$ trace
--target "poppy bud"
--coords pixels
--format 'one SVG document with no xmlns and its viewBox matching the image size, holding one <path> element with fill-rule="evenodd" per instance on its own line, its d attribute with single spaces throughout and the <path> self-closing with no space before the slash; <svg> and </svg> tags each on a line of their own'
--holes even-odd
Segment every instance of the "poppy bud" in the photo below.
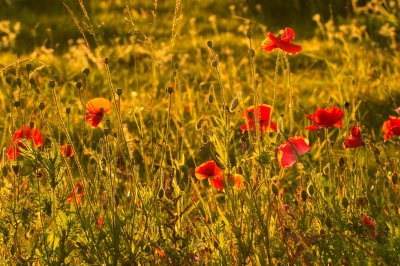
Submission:
<svg viewBox="0 0 400 266">
<path fill-rule="evenodd" d="M 196 130 L 200 130 L 203 126 L 203 122 L 205 122 L 204 117 L 201 117 L 196 123 Z"/>
<path fill-rule="evenodd" d="M 71 109 L 72 108 L 68 107 L 66 109 L 66 114 L 69 115 L 71 111 Z"/>
<path fill-rule="evenodd" d="M 110 120 L 108 119 L 104 122 L 106 122 L 106 126 L 109 128 L 111 124 Z"/>
<path fill-rule="evenodd" d="M 30 72 L 32 69 L 32 65 L 30 64 L 26 64 L 25 68 L 27 72 Z"/>
<path fill-rule="evenodd" d="M 344 101 L 344 107 L 347 109 L 350 105 L 350 103 L 346 101 L 345 103 Z"/>
<path fill-rule="evenodd" d="M 19 165 L 12 165 L 12 169 L 15 175 L 18 175 L 19 171 Z"/>
<path fill-rule="evenodd" d="M 179 64 L 177 63 L 176 64 L 175 62 L 174 67 L 176 70 L 179 68 Z"/>
<path fill-rule="evenodd" d="M 9 77 L 5 77 L 7 78 L 5 79 L 7 84 L 10 85 L 11 85 L 12 81 L 12 78 L 8 76 Z"/>
<path fill-rule="evenodd" d="M 207 40 L 207 45 L 211 50 L 213 48 L 213 44 L 211 40 L 210 40 L 208 42 Z"/>
<path fill-rule="evenodd" d="M 308 197 L 308 195 L 306 191 L 304 190 L 302 190 L 301 193 L 301 197 L 303 201 L 306 201 Z"/>
<path fill-rule="evenodd" d="M 122 94 L 122 88 L 117 88 L 117 90 L 116 91 L 118 96 L 121 96 Z"/>
<path fill-rule="evenodd" d="M 19 101 L 15 101 L 13 105 L 15 105 L 13 106 L 17 108 L 20 107 L 20 102 Z"/>
<path fill-rule="evenodd" d="M 16 82 L 16 84 L 19 88 L 22 84 L 22 82 L 20 78 L 19 77 L 15 80 Z"/>
<path fill-rule="evenodd" d="M 394 173 L 391 178 L 392 180 L 393 185 L 396 185 L 399 179 L 397 174 L 395 173 Z"/>
<path fill-rule="evenodd" d="M 218 60 L 215 58 L 214 58 L 211 63 L 212 67 L 216 68 L 218 65 Z"/>
<path fill-rule="evenodd" d="M 31 85 L 31 86 L 35 87 L 36 85 L 36 83 L 34 79 L 32 78 L 30 78 L 29 82 Z"/>
<path fill-rule="evenodd" d="M 30 121 L 29 125 L 31 130 L 32 129 L 34 128 L 34 122 L 32 121 Z"/>
<path fill-rule="evenodd" d="M 238 98 L 235 98 L 232 102 L 230 108 L 230 112 L 233 112 L 237 107 L 239 103 Z"/>
<path fill-rule="evenodd" d="M 339 162 L 339 166 L 342 167 L 345 165 L 345 161 L 343 157 L 340 157 Z"/>
<path fill-rule="evenodd" d="M 49 80 L 48 86 L 53 89 L 55 86 L 55 82 L 56 81 L 52 80 L 50 82 Z"/>
<path fill-rule="evenodd" d="M 167 88 L 167 93 L 172 94 L 173 90 L 173 86 L 172 85 L 168 85 Z"/>
<path fill-rule="evenodd" d="M 331 218 L 329 217 L 328 216 L 325 220 L 325 223 L 328 228 L 331 228 L 333 226 L 333 222 Z"/>
<path fill-rule="evenodd" d="M 252 34 L 251 30 L 248 30 L 246 34 L 246 36 L 249 40 L 250 38 L 251 40 Z"/>
<path fill-rule="evenodd" d="M 341 201 L 342 205 L 346 210 L 349 204 L 348 198 L 347 197 L 343 197 Z"/>
<path fill-rule="evenodd" d="M 214 102 L 214 97 L 211 93 L 208 97 L 208 103 L 211 104 Z"/>
<path fill-rule="evenodd" d="M 309 184 L 307 188 L 307 191 L 310 196 L 314 196 L 313 195 L 315 191 L 314 186 L 311 184 Z"/>
<path fill-rule="evenodd" d="M 82 84 L 79 80 L 78 83 L 77 81 L 75 85 L 77 89 L 81 89 L 82 85 Z"/>
<path fill-rule="evenodd" d="M 207 135 L 203 134 L 201 140 L 202 144 L 207 144 L 208 143 L 208 139 Z"/>
<path fill-rule="evenodd" d="M 109 62 L 109 59 L 108 58 L 104 58 L 104 62 L 107 66 Z"/>
<path fill-rule="evenodd" d="M 88 76 L 90 72 L 89 68 L 84 68 L 82 72 L 85 76 Z"/>
<path fill-rule="evenodd" d="M 279 195 L 279 190 L 278 186 L 274 183 L 272 183 L 271 189 L 274 195 L 277 196 Z"/>
<path fill-rule="evenodd" d="M 248 53 L 250 58 L 252 59 L 254 57 L 255 53 L 256 52 L 252 49 L 249 49 Z"/>
<path fill-rule="evenodd" d="M 45 105 L 42 101 L 39 105 L 39 109 L 42 110 L 44 109 Z"/>
<path fill-rule="evenodd" d="M 8 169 L 5 165 L 4 167 L 3 165 L 2 170 L 3 177 L 6 177 L 8 174 Z"/>
</svg>

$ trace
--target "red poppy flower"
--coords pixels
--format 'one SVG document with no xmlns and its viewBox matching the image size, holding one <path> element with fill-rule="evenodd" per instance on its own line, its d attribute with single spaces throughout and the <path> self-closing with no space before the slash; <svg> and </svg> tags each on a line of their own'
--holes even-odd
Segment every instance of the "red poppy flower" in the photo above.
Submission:
<svg viewBox="0 0 400 266">
<path fill-rule="evenodd" d="M 100 122 L 105 114 L 109 113 L 112 109 L 112 105 L 110 101 L 104 98 L 94 98 L 86 103 L 86 114 L 85 119 L 90 122 L 90 123 L 93 127 L 97 127 Z"/>
<path fill-rule="evenodd" d="M 364 140 L 363 142 L 362 136 L 360 130 L 358 126 L 353 126 L 351 129 L 351 135 L 347 137 L 344 143 L 344 148 L 356 148 L 365 145 Z"/>
<path fill-rule="evenodd" d="M 216 177 L 220 177 L 223 171 L 223 170 L 218 167 L 214 161 L 208 161 L 198 166 L 195 170 L 195 174 L 196 178 L 200 180 L 205 179 L 210 177 L 211 178 Z"/>
<path fill-rule="evenodd" d="M 65 144 L 60 147 L 60 151 L 63 156 L 67 158 L 74 156 L 75 153 L 74 152 L 73 148 L 71 144 Z"/>
<path fill-rule="evenodd" d="M 104 222 L 102 216 L 98 216 L 96 223 L 96 225 L 98 229 L 102 229 L 104 225 Z"/>
<path fill-rule="evenodd" d="M 220 175 L 212 177 L 209 179 L 212 186 L 219 191 L 222 191 L 224 188 L 224 180 L 222 175 Z"/>
<path fill-rule="evenodd" d="M 367 215 L 363 214 L 361 215 L 361 219 L 364 224 L 369 230 L 370 235 L 375 236 L 377 235 L 376 226 L 375 222 L 370 218 Z"/>
<path fill-rule="evenodd" d="M 242 175 L 238 174 L 234 174 L 232 178 L 232 174 L 230 178 L 232 180 L 233 178 L 234 183 L 234 187 L 238 189 L 241 189 L 243 186 L 244 181 L 244 177 Z"/>
<path fill-rule="evenodd" d="M 291 137 L 278 148 L 278 160 L 282 168 L 288 168 L 295 164 L 299 156 L 300 156 L 306 153 L 311 150 L 311 148 L 303 137 L 295 136 L 296 137 Z"/>
<path fill-rule="evenodd" d="M 295 33 L 293 29 L 289 27 L 286 27 L 282 34 L 281 38 L 280 39 L 276 36 L 271 33 L 267 33 L 267 38 L 262 42 L 261 47 L 264 51 L 269 52 L 277 48 L 281 50 L 290 54 L 295 54 L 301 51 L 302 47 L 299 45 L 290 43 L 295 37 Z"/>
<path fill-rule="evenodd" d="M 273 131 L 277 131 L 277 126 L 274 122 L 270 121 L 271 108 L 269 105 L 263 104 L 262 105 L 256 106 L 251 106 L 245 110 L 242 114 L 242 117 L 246 119 L 247 123 L 241 126 L 243 133 L 248 130 L 254 130 L 256 125 L 256 120 L 255 122 L 256 116 L 259 120 L 260 132 L 265 133 L 269 128 Z"/>
<path fill-rule="evenodd" d="M 384 122 L 383 127 L 384 137 L 384 141 L 386 141 L 389 139 L 400 135 L 400 118 L 395 117 L 393 116 L 389 116 L 389 119 Z"/>
<path fill-rule="evenodd" d="M 337 127 L 341 127 L 343 123 L 340 119 L 343 117 L 344 113 L 340 108 L 334 107 L 328 107 L 324 109 L 320 108 L 317 108 L 316 112 L 307 116 L 307 119 L 314 123 L 313 124 L 313 125 L 306 127 L 306 129 L 311 130 L 318 130 L 322 128 L 328 128 L 332 126 Z"/>
<path fill-rule="evenodd" d="M 18 130 L 14 133 L 13 140 L 9 147 L 8 152 L 8 158 L 11 160 L 15 161 L 20 154 L 20 148 L 24 148 L 24 145 L 21 140 L 23 139 L 32 140 L 35 147 L 39 147 L 43 145 L 43 140 L 41 135 L 38 129 L 35 126 L 32 130 L 29 125 L 25 125 L 20 129 Z"/>
<path fill-rule="evenodd" d="M 69 205 L 70 203 L 71 205 L 74 199 L 74 194 L 75 196 L 78 207 L 81 203 L 81 200 L 85 193 L 85 189 L 81 183 L 76 183 L 73 190 L 69 193 L 70 195 L 67 200 L 68 200 Z"/>
</svg>

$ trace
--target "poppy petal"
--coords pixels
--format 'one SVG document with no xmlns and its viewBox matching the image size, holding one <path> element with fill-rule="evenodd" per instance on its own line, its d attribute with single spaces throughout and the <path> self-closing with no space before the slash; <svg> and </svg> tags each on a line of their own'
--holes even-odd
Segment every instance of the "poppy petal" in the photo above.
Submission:
<svg viewBox="0 0 400 266">
<path fill-rule="evenodd" d="M 302 49 L 302 46 L 295 44 L 285 42 L 281 41 L 280 40 L 277 44 L 278 48 L 279 48 L 284 51 L 290 54 L 295 54 L 299 53 Z"/>
<path fill-rule="evenodd" d="M 300 156 L 308 152 L 311 148 L 307 143 L 305 139 L 302 137 L 295 136 L 290 138 L 278 148 L 278 160 L 280 164 L 283 168 L 288 168 L 295 164 L 298 158 L 298 156 Z"/>
<path fill-rule="evenodd" d="M 295 37 L 295 32 L 292 28 L 288 27 L 286 27 L 282 35 L 281 40 L 283 42 L 288 43 L 294 39 Z"/>
</svg>

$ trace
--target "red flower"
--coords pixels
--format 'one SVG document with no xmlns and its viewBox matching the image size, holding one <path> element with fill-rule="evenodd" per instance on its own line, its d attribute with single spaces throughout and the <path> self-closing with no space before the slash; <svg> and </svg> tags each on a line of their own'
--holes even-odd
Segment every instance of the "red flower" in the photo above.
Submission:
<svg viewBox="0 0 400 266">
<path fill-rule="evenodd" d="M 98 216 L 96 223 L 96 225 L 98 229 L 102 229 L 104 225 L 104 222 L 102 216 Z"/>
<path fill-rule="evenodd" d="M 344 143 L 344 148 L 356 148 L 365 145 L 364 140 L 363 142 L 362 136 L 360 130 L 358 126 L 353 126 L 351 129 L 351 135 L 347 137 Z"/>
<path fill-rule="evenodd" d="M 233 178 L 234 183 L 234 187 L 238 188 L 236 189 L 241 189 L 243 186 L 244 181 L 244 177 L 242 175 L 238 174 L 234 174 L 232 178 L 232 174 L 230 178 L 232 180 Z"/>
<path fill-rule="evenodd" d="M 361 219 L 364 224 L 369 230 L 370 235 L 375 236 L 377 235 L 376 226 L 375 222 L 370 218 L 367 215 L 363 214 L 361 215 Z"/>
<path fill-rule="evenodd" d="M 208 161 L 198 166 L 195 170 L 195 175 L 197 179 L 202 180 L 200 179 L 205 179 L 209 177 L 213 178 L 214 177 L 220 177 L 223 171 L 223 170 L 218 167 L 214 161 Z"/>
<path fill-rule="evenodd" d="M 280 39 L 276 36 L 271 33 L 267 33 L 267 38 L 262 42 L 261 47 L 264 51 L 269 52 L 277 48 L 281 50 L 290 54 L 295 54 L 301 51 L 302 47 L 299 45 L 290 43 L 295 37 L 295 33 L 293 29 L 289 27 L 286 27 Z"/>
<path fill-rule="evenodd" d="M 65 144 L 60 147 L 60 151 L 63 156 L 67 158 L 74 156 L 75 153 L 74 152 L 73 148 L 71 144 Z"/>
<path fill-rule="evenodd" d="M 282 168 L 288 168 L 295 164 L 299 156 L 300 156 L 308 152 L 311 148 L 303 137 L 296 136 L 290 138 L 278 148 L 278 160 Z"/>
<path fill-rule="evenodd" d="M 110 101 L 104 98 L 94 98 L 86 103 L 86 114 L 85 119 L 90 122 L 90 123 L 93 127 L 97 127 L 100 122 L 105 114 L 109 113 L 112 109 L 112 106 Z"/>
<path fill-rule="evenodd" d="M 258 118 L 259 120 L 259 124 L 261 132 L 264 133 L 270 128 L 273 132 L 277 130 L 277 126 L 274 122 L 270 121 L 271 108 L 269 105 L 263 104 L 262 105 L 256 106 L 257 107 L 251 106 L 248 108 L 242 113 L 242 117 L 246 119 L 247 123 L 241 126 L 243 133 L 248 130 L 254 130 L 256 125 L 255 119 Z"/>
<path fill-rule="evenodd" d="M 85 193 L 85 190 L 82 184 L 78 183 L 76 185 L 75 183 L 74 189 L 69 193 L 70 195 L 67 200 L 68 200 L 69 205 L 70 203 L 71 205 L 74 199 L 74 194 L 75 196 L 78 207 L 81 203 L 81 200 Z"/>
<path fill-rule="evenodd" d="M 35 126 L 32 130 L 29 125 L 25 125 L 20 129 L 18 130 L 14 133 L 13 140 L 9 147 L 8 152 L 8 158 L 11 160 L 15 161 L 20 154 L 20 148 L 24 148 L 24 145 L 21 140 L 24 139 L 28 140 L 32 140 L 35 147 L 39 147 L 43 145 L 43 140 L 41 135 L 38 129 Z"/>
<path fill-rule="evenodd" d="M 386 141 L 389 139 L 400 135 L 400 118 L 395 117 L 393 116 L 389 116 L 389 119 L 384 122 L 383 127 L 384 137 L 384 141 Z"/>
<path fill-rule="evenodd" d="M 313 124 L 313 125 L 306 127 L 306 129 L 311 130 L 318 130 L 322 128 L 327 128 L 332 126 L 337 127 L 341 127 L 343 123 L 340 119 L 343 117 L 344 113 L 340 108 L 334 107 L 328 107 L 324 109 L 320 108 L 317 108 L 316 112 L 307 116 L 307 119 L 314 123 Z"/>
<path fill-rule="evenodd" d="M 216 176 L 212 177 L 209 179 L 212 186 L 219 191 L 222 191 L 224 188 L 224 180 L 222 175 L 218 175 L 220 176 Z"/>
</svg>

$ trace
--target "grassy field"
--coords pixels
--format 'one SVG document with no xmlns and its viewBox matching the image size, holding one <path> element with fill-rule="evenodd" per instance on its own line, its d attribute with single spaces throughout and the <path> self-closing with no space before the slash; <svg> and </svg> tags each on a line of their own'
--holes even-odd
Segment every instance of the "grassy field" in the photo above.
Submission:
<svg viewBox="0 0 400 266">
<path fill-rule="evenodd" d="M 29 1 L 0 0 L 0 95 L 1 171 L 0 194 L 0 265 L 210 265 L 400 265 L 400 161 L 399 152 L 400 4 L 399 0 L 344 1 L 328 6 L 292 0 L 285 5 L 266 4 L 262 1 L 132 1 L 43 1 L 41 7 Z M 292 8 L 297 12 L 293 19 L 286 13 Z"/>
</svg>

